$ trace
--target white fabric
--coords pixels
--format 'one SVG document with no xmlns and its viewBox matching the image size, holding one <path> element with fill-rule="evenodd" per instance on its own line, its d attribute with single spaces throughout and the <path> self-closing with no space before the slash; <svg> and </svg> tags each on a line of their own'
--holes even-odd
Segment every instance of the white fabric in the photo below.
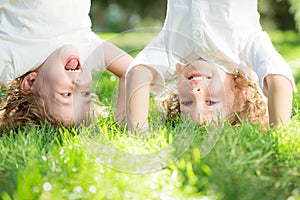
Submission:
<svg viewBox="0 0 300 200">
<path fill-rule="evenodd" d="M 41 65 L 52 52 L 66 44 L 71 44 L 78 48 L 82 60 L 84 61 L 88 58 L 88 67 L 92 70 L 100 70 L 104 69 L 104 63 L 103 50 L 101 45 L 103 41 L 91 31 L 91 22 L 89 16 L 90 4 L 90 0 L 4 0 L 0 0 L 0 76 L 0 84 L 8 84 L 14 79 Z"/>
<path fill-rule="evenodd" d="M 167 14 L 162 30 L 137 56 L 129 68 L 127 72 L 135 66 L 140 64 L 147 65 L 158 71 L 159 75 L 155 81 L 157 85 L 162 85 L 164 78 L 169 79 L 176 75 L 176 70 L 178 66 L 185 66 L 200 57 L 223 69 L 227 72 L 232 72 L 237 68 L 241 70 L 246 76 L 254 80 L 259 79 L 259 83 L 263 88 L 263 79 L 268 74 L 280 74 L 287 77 L 294 84 L 292 72 L 287 64 L 274 48 L 267 34 L 263 32 L 259 20 L 259 14 L 257 11 L 257 0 L 169 0 Z"/>
<path fill-rule="evenodd" d="M 10 0 L 0 0 L 0 8 L 8 1 Z"/>
</svg>

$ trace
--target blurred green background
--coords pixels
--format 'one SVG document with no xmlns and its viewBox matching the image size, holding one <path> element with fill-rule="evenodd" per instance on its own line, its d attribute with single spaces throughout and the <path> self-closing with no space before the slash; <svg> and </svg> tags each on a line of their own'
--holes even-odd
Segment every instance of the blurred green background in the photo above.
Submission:
<svg viewBox="0 0 300 200">
<path fill-rule="evenodd" d="M 92 0 L 92 9 L 90 15 L 92 19 L 94 32 L 120 32 L 135 28 L 144 27 L 157 27 L 162 26 L 165 16 L 167 0 Z M 271 30 L 277 29 L 282 30 L 300 30 L 300 0 L 259 0 L 258 6 L 261 17 L 261 22 L 264 29 Z"/>
</svg>

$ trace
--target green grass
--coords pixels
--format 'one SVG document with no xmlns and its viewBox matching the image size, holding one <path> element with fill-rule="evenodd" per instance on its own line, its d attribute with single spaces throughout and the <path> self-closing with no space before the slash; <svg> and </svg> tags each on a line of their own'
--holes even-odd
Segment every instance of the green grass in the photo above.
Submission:
<svg viewBox="0 0 300 200">
<path fill-rule="evenodd" d="M 201 127 L 187 121 L 180 124 L 173 128 L 169 124 L 164 125 L 158 112 L 152 107 L 151 123 L 157 127 L 150 136 L 142 138 L 128 133 L 114 123 L 110 118 L 100 118 L 97 123 L 90 127 L 81 127 L 70 129 L 60 128 L 56 130 L 46 124 L 40 129 L 28 128 L 24 131 L 6 133 L 0 140 L 0 199 L 117 199 L 199 199 L 206 197 L 213 199 L 300 199 L 300 96 L 298 91 L 294 97 L 292 122 L 289 127 L 280 127 L 275 130 L 263 131 L 258 127 L 245 123 L 235 127 L 225 124 L 221 130 L 214 130 L 207 127 Z M 299 37 L 293 33 L 271 32 L 272 39 L 278 50 L 289 62 L 297 59 L 300 54 L 299 46 Z M 109 72 L 94 75 L 94 83 L 95 91 L 105 105 L 110 106 L 114 104 L 112 99 L 115 99 L 117 82 Z M 135 34 L 126 36 L 128 40 L 123 40 L 116 37 L 120 46 L 134 55 L 143 47 L 143 34 Z M 205 149 L 203 145 L 207 144 L 208 133 L 219 139 L 212 149 Z M 127 41 L 137 37 L 135 46 L 130 46 Z M 299 91 L 300 87 L 299 74 L 295 74 Z M 112 38 L 110 34 L 101 36 L 107 38 Z M 293 67 L 297 73 L 299 65 Z"/>
</svg>

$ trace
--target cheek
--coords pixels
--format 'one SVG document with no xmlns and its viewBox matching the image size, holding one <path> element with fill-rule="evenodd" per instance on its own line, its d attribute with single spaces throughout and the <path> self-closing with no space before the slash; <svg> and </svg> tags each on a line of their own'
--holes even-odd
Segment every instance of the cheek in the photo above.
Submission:
<svg viewBox="0 0 300 200">
<path fill-rule="evenodd" d="M 193 108 L 183 108 L 181 111 L 181 117 L 184 119 L 192 119 L 193 122 L 198 123 L 199 121 L 198 117 L 199 115 L 197 111 L 198 110 L 196 110 Z"/>
<path fill-rule="evenodd" d="M 182 99 L 192 98 L 190 92 L 189 92 L 191 89 L 190 85 L 186 82 L 188 81 L 179 81 L 177 84 L 178 93 L 180 101 Z"/>
<path fill-rule="evenodd" d="M 64 82 L 64 78 L 63 73 L 58 70 L 56 70 L 54 68 L 50 69 L 41 71 L 40 75 L 40 83 L 44 84 L 43 85 L 43 87 L 48 87 L 46 86 L 50 84 L 53 85 L 58 84 L 60 82 Z"/>
<path fill-rule="evenodd" d="M 220 99 L 224 99 L 224 97 L 227 92 L 228 91 L 226 87 L 221 80 L 217 79 L 217 81 L 215 78 L 214 81 L 213 79 L 209 85 L 208 90 L 208 91 L 212 97 L 213 96 L 214 96 Z"/>
<path fill-rule="evenodd" d="M 76 109 L 76 106 L 74 110 L 75 111 L 77 112 L 74 112 L 74 122 L 77 124 L 82 123 L 84 121 L 85 121 L 89 120 L 90 116 L 89 118 L 90 112 L 90 104 L 86 104 L 86 103 L 82 105 L 78 107 L 78 105 Z"/>
<path fill-rule="evenodd" d="M 177 83 L 178 92 L 181 93 L 182 93 L 182 92 L 184 89 L 184 81 L 180 79 L 179 80 Z"/>
<path fill-rule="evenodd" d="M 52 90 L 52 84 L 49 83 L 49 77 L 45 76 L 43 73 L 39 73 L 36 80 L 33 85 L 33 91 L 40 94 L 41 95 L 47 98 L 49 98 L 50 94 Z"/>
<path fill-rule="evenodd" d="M 84 70 L 83 73 L 79 73 L 77 77 L 77 80 L 79 80 L 83 83 L 86 84 L 90 84 L 91 86 L 92 82 L 92 73 L 90 71 L 86 70 Z"/>
<path fill-rule="evenodd" d="M 225 105 L 224 105 L 226 109 L 226 113 L 227 115 L 232 113 L 239 110 L 236 109 L 237 105 L 241 104 L 241 102 L 238 102 L 235 94 L 231 91 L 230 90 L 227 94 L 226 92 L 225 101 Z"/>
</svg>

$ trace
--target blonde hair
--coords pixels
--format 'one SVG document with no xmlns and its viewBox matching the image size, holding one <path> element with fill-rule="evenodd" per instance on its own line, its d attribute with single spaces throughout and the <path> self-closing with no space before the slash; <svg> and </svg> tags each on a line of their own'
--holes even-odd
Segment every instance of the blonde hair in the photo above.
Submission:
<svg viewBox="0 0 300 200">
<path fill-rule="evenodd" d="M 269 120 L 268 121 L 267 103 L 265 98 L 262 92 L 257 83 L 245 77 L 241 72 L 237 70 L 234 74 L 231 74 L 236 85 L 240 89 L 245 92 L 247 98 L 243 99 L 237 94 L 236 95 L 235 105 L 240 105 L 241 110 L 237 112 L 230 114 L 227 118 L 228 122 L 233 125 L 239 124 L 242 121 L 246 121 L 260 126 L 267 129 Z M 174 120 L 180 113 L 180 105 L 177 88 L 173 83 L 172 85 L 166 86 L 160 97 L 155 98 L 155 103 L 161 111 L 165 112 L 165 118 L 167 121 Z"/>
<path fill-rule="evenodd" d="M 237 101 L 234 103 L 241 105 L 241 110 L 237 112 L 232 114 L 229 118 L 229 122 L 233 125 L 240 123 L 242 120 L 247 121 L 253 124 L 259 125 L 264 128 L 267 128 L 269 123 L 267 104 L 267 101 L 260 88 L 257 83 L 245 77 L 241 72 L 237 70 L 233 75 L 234 77 L 234 81 L 237 87 L 246 93 L 246 98 L 244 99 L 238 99 L 239 95 L 235 95 L 237 96 Z"/>
<path fill-rule="evenodd" d="M 62 119 L 58 117 L 51 115 L 43 97 L 37 92 L 36 93 L 24 94 L 21 90 L 21 85 L 24 79 L 30 72 L 29 72 L 24 75 L 12 81 L 9 85 L 0 87 L 1 92 L 6 92 L 6 96 L 1 100 L 0 109 L 0 135 L 5 131 L 11 130 L 28 125 L 38 127 L 45 122 L 47 122 L 56 127 L 60 125 L 69 126 L 74 124 L 66 125 L 64 124 Z M 92 97 L 92 103 L 91 107 L 93 112 L 92 113 L 92 120 L 97 120 L 98 116 L 107 117 L 108 115 L 108 111 L 107 107 L 103 106 L 100 102 L 97 96 L 93 94 Z"/>
<path fill-rule="evenodd" d="M 2 101 L 0 107 L 0 129 L 1 133 L 6 130 L 14 129 L 21 126 L 30 125 L 38 126 L 42 123 L 46 121 L 55 126 L 59 125 L 61 122 L 61 120 L 50 115 L 48 111 L 47 107 L 42 97 L 37 93 L 24 94 L 21 90 L 21 85 L 24 79 L 30 72 L 19 78 L 17 78 L 8 85 L 6 86 L 1 87 L 2 92 L 4 87 L 6 95 Z"/>
</svg>

